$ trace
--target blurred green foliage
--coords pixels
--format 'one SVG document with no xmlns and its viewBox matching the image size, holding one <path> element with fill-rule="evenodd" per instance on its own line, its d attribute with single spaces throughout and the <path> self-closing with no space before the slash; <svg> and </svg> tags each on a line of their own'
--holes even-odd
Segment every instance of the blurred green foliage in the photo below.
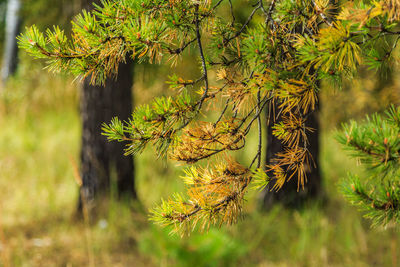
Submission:
<svg viewBox="0 0 400 267">
<path fill-rule="evenodd" d="M 233 266 L 249 252 L 249 244 L 243 243 L 236 239 L 228 232 L 214 229 L 202 235 L 195 235 L 191 238 L 183 240 L 179 237 L 170 235 L 168 231 L 154 226 L 149 226 L 149 229 L 144 234 L 139 246 L 139 250 L 145 254 L 150 256 L 155 259 L 155 263 L 162 265 L 166 261 L 177 266 Z"/>
<path fill-rule="evenodd" d="M 66 31 L 70 31 L 70 21 L 75 14 L 80 11 L 80 0 L 23 0 L 22 2 L 21 17 L 23 21 L 23 27 L 34 24 L 41 28 L 50 27 L 53 25 L 59 25 L 63 27 Z"/>
<path fill-rule="evenodd" d="M 66 34 L 70 32 L 70 22 L 73 15 L 80 11 L 80 0 L 21 0 L 22 7 L 20 11 L 21 25 L 21 32 L 25 26 L 32 25 L 33 23 L 37 24 L 41 28 L 53 27 L 51 25 L 61 25 L 66 30 Z M 3 52 L 5 35 L 5 31 L 7 0 L 0 0 L 0 61 L 4 53 Z M 33 61 L 22 53 L 20 53 L 21 62 Z"/>
<path fill-rule="evenodd" d="M 2 51 L 3 44 L 4 40 L 5 30 L 5 22 L 6 4 L 6 0 L 0 0 L 0 51 Z M 1 55 L 0 58 L 2 57 Z"/>
<path fill-rule="evenodd" d="M 34 22 L 42 27 L 49 27 L 55 24 L 68 26 L 68 22 L 70 21 L 72 16 L 74 12 L 78 11 L 77 6 L 74 2 L 79 3 L 79 1 L 55 0 L 23 0 L 22 3 L 21 17 L 23 26 L 26 25 L 30 25 Z M 5 30 L 5 24 L 7 4 L 7 0 L 0 0 L 0 48 L 2 48 L 2 44 L 4 40 Z"/>
<path fill-rule="evenodd" d="M 181 172 L 180 167 L 172 166 L 161 160 L 155 162 L 152 151 L 147 151 L 137 159 L 137 182 L 141 204 L 120 202 L 113 198 L 104 203 L 104 212 L 91 227 L 73 219 L 78 189 L 74 179 L 74 164 L 79 158 L 79 123 L 77 85 L 69 78 L 46 74 L 34 63 L 24 65 L 18 78 L 12 80 L 8 90 L 1 93 L 0 102 L 0 214 L 0 231 L 4 233 L 0 254 L 1 260 L 8 258 L 11 266 L 88 266 L 88 250 L 92 253 L 97 266 L 369 266 L 396 266 L 400 261 L 397 251 L 400 245 L 400 234 L 392 230 L 370 229 L 370 225 L 356 209 L 345 203 L 337 191 L 335 183 L 349 171 L 363 175 L 353 160 L 349 160 L 338 144 L 333 140 L 331 132 L 324 130 L 322 134 L 322 152 L 321 161 L 327 202 L 323 206 L 318 203 L 313 203 L 298 211 L 286 210 L 278 206 L 266 213 L 257 212 L 257 194 L 248 198 L 244 218 L 236 226 L 219 229 L 212 228 L 208 233 L 192 235 L 183 239 L 168 235 L 168 231 L 154 226 L 148 222 L 145 210 L 161 197 L 182 189 L 182 184 L 174 178 Z M 136 93 L 137 101 L 142 100 L 164 84 L 160 81 L 148 82 L 152 75 L 139 72 L 135 75 L 138 81 Z M 147 83 L 151 85 L 148 90 L 142 90 L 141 84 Z M 321 115 L 326 116 L 330 111 L 324 108 Z"/>
<path fill-rule="evenodd" d="M 342 88 L 340 88 L 328 83 L 323 84 L 325 89 L 320 92 L 320 99 L 321 105 L 325 112 L 322 115 L 321 122 L 324 128 L 334 129 L 350 119 L 354 119 L 358 120 L 364 118 L 365 114 L 370 114 L 376 112 L 382 112 L 392 104 L 400 105 L 400 92 L 398 89 L 400 85 L 400 79 L 395 78 L 399 75 L 397 68 L 393 68 L 387 75 L 369 70 L 362 69 L 357 76 L 350 80 L 344 82 Z"/>
</svg>

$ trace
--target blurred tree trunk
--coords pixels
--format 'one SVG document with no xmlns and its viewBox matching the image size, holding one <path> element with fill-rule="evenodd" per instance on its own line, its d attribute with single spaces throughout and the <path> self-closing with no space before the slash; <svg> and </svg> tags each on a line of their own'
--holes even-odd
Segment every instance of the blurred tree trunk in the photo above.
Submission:
<svg viewBox="0 0 400 267">
<path fill-rule="evenodd" d="M 285 206 L 294 208 L 299 207 L 309 200 L 323 197 L 322 180 L 319 164 L 320 138 L 320 129 L 318 111 L 320 104 L 316 111 L 312 113 L 306 122 L 306 127 L 310 127 L 314 129 L 314 132 L 308 134 L 308 139 L 309 143 L 308 148 L 312 156 L 315 166 L 309 166 L 307 173 L 307 182 L 304 187 L 304 190 L 298 187 L 296 176 L 294 177 L 281 188 L 278 192 L 270 191 L 274 185 L 274 181 L 265 189 L 262 195 L 262 205 L 264 209 L 269 209 L 276 203 L 280 203 Z M 272 133 L 273 120 L 267 126 L 267 144 L 266 163 L 267 165 L 271 164 L 271 160 L 277 152 L 282 151 L 282 144 Z M 333 21 L 335 17 L 338 13 L 338 0 L 331 0 L 329 1 L 333 6 L 331 12 Z M 279 122 L 280 118 L 278 116 L 277 121 Z M 277 111 L 277 106 L 275 106 L 275 107 Z"/>
<path fill-rule="evenodd" d="M 276 203 L 280 203 L 285 206 L 295 208 L 300 206 L 310 199 L 314 199 L 322 195 L 322 182 L 319 165 L 319 134 L 320 130 L 318 118 L 318 113 L 314 112 L 308 119 L 306 125 L 314 129 L 314 132 L 308 135 L 309 144 L 308 148 L 313 158 L 315 165 L 308 168 L 307 177 L 308 181 L 305 185 L 304 190 L 298 188 L 297 177 L 294 177 L 289 181 L 277 192 L 269 190 L 274 186 L 273 180 L 271 183 L 262 194 L 262 203 L 263 209 L 269 209 Z M 275 154 L 282 151 L 283 147 L 281 143 L 272 133 L 273 120 L 271 121 L 267 127 L 267 145 L 266 164 L 269 165 Z M 281 119 L 278 117 L 277 122 Z"/>
<path fill-rule="evenodd" d="M 120 64 L 118 74 L 115 80 L 111 79 L 107 80 L 105 86 L 97 86 L 89 84 L 89 79 L 86 79 L 83 83 L 81 94 L 81 109 L 82 131 L 81 158 L 81 173 L 82 182 L 81 195 L 78 210 L 82 211 L 82 193 L 85 200 L 90 204 L 94 200 L 110 193 L 110 187 L 111 179 L 115 176 L 119 197 L 127 197 L 135 199 L 136 195 L 134 183 L 134 166 L 133 157 L 127 157 L 123 155 L 123 144 L 116 142 L 108 142 L 105 137 L 101 135 L 101 126 L 104 122 L 109 123 L 112 118 L 117 116 L 123 120 L 127 120 L 130 116 L 132 111 L 133 62 L 130 58 L 126 64 Z M 92 8 L 93 1 L 85 0 L 82 0 L 82 7 L 88 10 Z M 93 2 L 99 3 L 100 1 Z"/>
<path fill-rule="evenodd" d="M 21 6 L 20 0 L 8 0 L 7 4 L 6 19 L 6 26 L 5 47 L 4 51 L 3 62 L 1 72 L 1 78 L 4 85 L 8 78 L 13 75 L 17 67 L 18 60 L 17 59 L 17 54 L 18 50 L 16 38 L 19 32 L 20 22 L 20 18 L 19 13 Z"/>
</svg>

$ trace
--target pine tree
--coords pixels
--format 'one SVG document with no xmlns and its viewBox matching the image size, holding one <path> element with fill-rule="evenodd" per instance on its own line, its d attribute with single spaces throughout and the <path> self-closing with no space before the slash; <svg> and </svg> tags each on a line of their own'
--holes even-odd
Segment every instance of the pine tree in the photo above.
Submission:
<svg viewBox="0 0 400 267">
<path fill-rule="evenodd" d="M 20 39 L 20 45 L 35 57 L 47 59 L 50 70 L 70 72 L 81 78 L 89 77 L 92 83 L 103 84 L 106 78 L 117 74 L 119 65 L 128 55 L 140 62 L 179 64 L 183 53 L 196 53 L 201 72 L 188 79 L 173 74 L 168 81 L 173 92 L 172 96 L 154 98 L 154 102 L 137 107 L 128 121 L 115 118 L 103 127 L 104 134 L 111 140 L 126 143 L 125 155 L 140 153 L 150 143 L 156 148 L 157 154 L 190 165 L 182 177 L 187 186 L 187 194 L 176 194 L 151 210 L 151 219 L 162 225 L 173 226 L 174 230 L 184 232 L 196 227 L 207 228 L 211 225 L 229 224 L 235 222 L 242 209 L 245 195 L 250 188 L 264 189 L 271 182 L 273 190 L 279 190 L 290 180 L 294 179 L 299 190 L 307 183 L 307 173 L 315 165 L 309 149 L 309 134 L 315 130 L 306 123 L 318 105 L 319 81 L 325 79 L 340 84 L 341 80 L 355 75 L 358 67 L 365 62 L 375 69 L 391 62 L 400 34 L 396 29 L 399 19 L 400 1 L 348 2 L 341 9 L 339 15 L 332 11 L 338 8 L 326 0 L 302 1 L 298 0 L 264 1 L 260 0 L 250 3 L 253 9 L 244 23 L 235 23 L 235 2 L 228 0 L 186 0 L 105 1 L 92 12 L 84 12 L 73 22 L 73 33 L 70 40 L 58 27 L 43 33 L 32 25 Z M 264 169 L 262 165 L 262 114 L 264 109 L 269 110 L 268 120 L 275 122 L 272 133 L 282 144 L 282 148 Z M 252 129 L 258 132 L 259 140 L 251 163 L 247 165 L 236 161 L 229 155 L 245 147 L 247 138 Z M 375 50 L 374 42 L 396 38 L 393 46 Z M 204 115 L 213 108 L 222 107 L 217 117 Z M 208 159 L 208 167 L 194 163 Z M 226 7 L 230 15 L 226 17 Z"/>
<path fill-rule="evenodd" d="M 354 121 L 344 126 L 344 133 L 338 134 L 338 140 L 347 150 L 351 151 L 352 156 L 357 158 L 366 168 L 366 177 L 360 177 L 351 173 L 348 178 L 342 180 L 341 187 L 342 191 L 347 199 L 361 210 L 365 212 L 365 216 L 372 219 L 375 226 L 382 225 L 386 225 L 392 222 L 396 223 L 400 223 L 400 183 L 399 179 L 400 161 L 400 109 L 393 106 L 383 116 L 376 114 L 367 118 L 364 122 L 360 124 Z"/>
</svg>

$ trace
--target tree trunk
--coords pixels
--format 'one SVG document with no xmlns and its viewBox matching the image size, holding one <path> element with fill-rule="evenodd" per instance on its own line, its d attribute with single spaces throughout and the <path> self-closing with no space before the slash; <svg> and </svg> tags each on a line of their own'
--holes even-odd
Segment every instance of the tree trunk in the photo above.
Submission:
<svg viewBox="0 0 400 267">
<path fill-rule="evenodd" d="M 106 194 L 110 189 L 110 183 L 111 171 L 115 170 L 117 178 L 118 195 L 126 195 L 133 198 L 136 198 L 133 175 L 134 171 L 133 159 L 131 156 L 127 157 L 123 155 L 123 144 L 116 142 L 108 142 L 105 137 L 101 135 L 101 126 L 104 122 L 109 123 L 112 118 L 117 116 L 122 120 L 127 120 L 131 114 L 132 110 L 132 94 L 131 89 L 133 84 L 132 71 L 132 62 L 128 60 L 128 63 L 119 65 L 119 72 L 116 80 L 109 79 L 104 87 L 91 85 L 88 79 L 85 80 L 82 88 L 81 99 L 82 136 L 81 159 L 81 175 L 83 184 L 82 188 L 86 200 L 92 200 L 101 194 Z"/>
<path fill-rule="evenodd" d="M 109 94 L 110 103 L 111 105 L 105 122 L 109 123 L 114 116 L 126 122 L 130 117 L 132 113 L 132 97 L 133 75 L 133 62 L 130 58 L 126 64 L 120 64 L 117 80 L 112 81 L 110 80 L 106 86 Z M 117 186 L 119 197 L 125 196 L 132 198 L 136 198 L 136 192 L 134 182 L 134 162 L 132 156 L 124 156 L 124 144 L 114 141 L 112 142 L 107 142 L 107 149 L 109 156 L 110 154 L 109 164 L 111 164 L 111 171 L 115 170 L 117 177 Z"/>
<path fill-rule="evenodd" d="M 297 177 L 293 177 L 291 180 L 286 182 L 278 192 L 271 191 L 274 185 L 274 181 L 272 181 L 262 194 L 262 203 L 263 209 L 269 209 L 276 203 L 280 203 L 287 207 L 296 208 L 300 207 L 308 201 L 312 199 L 316 199 L 323 196 L 322 181 L 319 165 L 319 152 L 320 148 L 319 143 L 320 128 L 319 124 L 318 107 L 308 118 L 306 122 L 306 127 L 310 127 L 314 130 L 312 133 L 308 131 L 308 139 L 309 143 L 308 148 L 313 160 L 310 165 L 314 165 L 307 168 L 307 181 L 304 186 L 304 190 L 298 187 Z M 280 141 L 272 134 L 273 120 L 267 126 L 267 143 L 266 164 L 270 165 L 275 154 L 282 151 L 283 147 Z M 330 2 L 335 7 L 338 0 L 330 0 Z M 337 14 L 337 9 L 333 8 L 332 14 Z M 298 28 L 294 31 L 300 32 L 305 29 Z M 277 105 L 274 110 L 278 110 Z M 275 119 L 279 122 L 280 118 Z"/>
<path fill-rule="evenodd" d="M 298 189 L 297 177 L 293 177 L 290 181 L 286 182 L 282 188 L 278 192 L 270 191 L 274 184 L 273 180 L 262 195 L 262 204 L 264 209 L 269 209 L 276 203 L 280 203 L 285 206 L 295 208 L 299 207 L 309 200 L 314 199 L 322 195 L 322 184 L 319 163 L 319 134 L 320 130 L 318 118 L 318 113 L 315 112 L 307 119 L 306 126 L 314 129 L 314 132 L 308 135 L 309 144 L 308 148 L 314 160 L 315 166 L 310 166 L 307 176 L 307 182 L 304 187 L 304 191 L 300 188 Z M 266 164 L 269 165 L 275 154 L 282 151 L 283 148 L 281 143 L 272 133 L 273 121 L 268 125 L 267 134 L 267 147 Z M 280 118 L 277 118 L 278 123 Z"/>
<path fill-rule="evenodd" d="M 134 164 L 132 156 L 126 157 L 123 150 L 123 144 L 116 142 L 108 142 L 106 138 L 101 135 L 101 127 L 103 123 L 109 123 L 113 117 L 118 117 L 122 120 L 126 120 L 130 117 L 132 110 L 133 61 L 129 58 L 126 64 L 120 64 L 118 74 L 115 80 L 109 79 L 106 81 L 105 86 L 95 86 L 90 84 L 87 78 L 82 85 L 81 98 L 82 141 L 81 148 L 81 172 L 82 186 L 79 201 L 78 211 L 81 212 L 83 206 L 82 200 L 84 199 L 86 203 L 92 206 L 94 200 L 109 194 L 110 190 L 111 177 L 116 173 L 116 180 L 119 197 L 123 196 L 135 199 L 136 195 L 134 183 Z M 87 9 L 91 9 L 93 1 L 83 1 L 82 6 Z"/>
<path fill-rule="evenodd" d="M 20 0 L 8 0 L 7 6 L 6 19 L 6 31 L 5 46 L 3 60 L 3 65 L 1 71 L 1 78 L 4 85 L 7 80 L 15 71 L 18 63 L 17 58 L 17 53 L 18 51 L 16 38 L 19 32 L 20 22 L 20 18 L 19 13 L 21 5 Z"/>
</svg>

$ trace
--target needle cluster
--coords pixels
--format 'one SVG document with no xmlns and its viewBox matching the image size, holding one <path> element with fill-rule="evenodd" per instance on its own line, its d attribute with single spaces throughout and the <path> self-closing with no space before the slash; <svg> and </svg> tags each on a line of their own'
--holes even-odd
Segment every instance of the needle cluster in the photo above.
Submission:
<svg viewBox="0 0 400 267">
<path fill-rule="evenodd" d="M 399 178 L 400 172 L 400 109 L 393 106 L 383 116 L 376 114 L 371 117 L 367 117 L 365 121 L 360 124 L 354 121 L 344 126 L 344 133 L 338 136 L 339 142 L 356 158 L 366 167 L 366 173 L 365 177 L 361 177 L 351 174 L 348 178 L 343 180 L 341 186 L 343 192 L 345 196 L 350 202 L 361 210 L 365 212 L 365 216 L 372 219 L 374 225 L 386 225 L 391 222 L 400 223 L 400 182 Z"/>
</svg>

